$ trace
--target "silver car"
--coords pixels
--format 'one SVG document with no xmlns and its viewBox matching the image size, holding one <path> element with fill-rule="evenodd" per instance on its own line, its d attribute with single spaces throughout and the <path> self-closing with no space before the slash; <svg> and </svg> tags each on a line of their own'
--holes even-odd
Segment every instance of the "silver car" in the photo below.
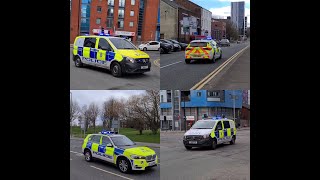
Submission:
<svg viewBox="0 0 320 180">
<path fill-rule="evenodd" d="M 230 43 L 228 39 L 221 39 L 221 41 L 219 43 L 220 46 L 230 46 Z"/>
</svg>

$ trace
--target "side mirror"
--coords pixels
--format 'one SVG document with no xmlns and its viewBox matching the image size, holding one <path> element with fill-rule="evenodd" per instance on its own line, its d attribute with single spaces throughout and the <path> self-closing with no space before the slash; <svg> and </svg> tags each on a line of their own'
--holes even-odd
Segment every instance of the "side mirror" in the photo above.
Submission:
<svg viewBox="0 0 320 180">
<path fill-rule="evenodd" d="M 112 147 L 114 146 L 110 143 L 109 143 L 105 146 L 108 147 Z"/>
</svg>

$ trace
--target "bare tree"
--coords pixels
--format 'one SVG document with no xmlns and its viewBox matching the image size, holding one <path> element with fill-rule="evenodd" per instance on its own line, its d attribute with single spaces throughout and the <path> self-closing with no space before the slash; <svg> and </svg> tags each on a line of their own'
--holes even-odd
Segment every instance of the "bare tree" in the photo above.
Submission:
<svg viewBox="0 0 320 180">
<path fill-rule="evenodd" d="M 77 117 L 80 110 L 80 108 L 77 102 L 78 101 L 71 101 L 70 108 L 70 123 L 72 126 L 72 123 Z"/>
<path fill-rule="evenodd" d="M 226 29 L 227 37 L 229 37 L 231 41 L 231 38 L 236 40 L 238 39 L 238 35 L 239 35 L 238 31 L 235 25 L 232 21 L 227 21 L 226 24 Z"/>
<path fill-rule="evenodd" d="M 102 115 L 103 124 L 105 128 L 111 128 L 112 126 L 112 121 L 115 120 L 119 120 L 119 118 L 121 118 L 123 110 L 124 104 L 120 101 L 119 100 L 112 97 L 113 98 L 111 98 L 107 100 L 103 103 L 102 111 Z"/>
<path fill-rule="evenodd" d="M 82 120 L 85 122 L 83 122 L 84 124 L 84 130 L 87 131 L 90 119 L 89 111 L 88 110 L 87 105 L 84 105 L 81 110 L 82 116 L 83 116 Z"/>
<path fill-rule="evenodd" d="M 90 125 L 91 123 L 94 128 L 94 132 L 95 132 L 96 122 L 96 120 L 99 114 L 100 109 L 99 108 L 97 104 L 93 102 L 89 105 L 89 106 L 88 110 L 89 118 Z"/>
<path fill-rule="evenodd" d="M 139 131 L 139 134 L 142 135 L 142 133 L 145 127 L 146 123 L 145 119 L 141 113 L 139 112 L 143 111 L 140 109 L 139 103 L 140 104 L 142 100 L 142 96 L 140 95 L 135 95 L 130 97 L 126 104 L 126 107 L 128 107 L 128 114 L 130 114 L 131 115 L 127 117 L 127 121 L 128 125 Z"/>
</svg>

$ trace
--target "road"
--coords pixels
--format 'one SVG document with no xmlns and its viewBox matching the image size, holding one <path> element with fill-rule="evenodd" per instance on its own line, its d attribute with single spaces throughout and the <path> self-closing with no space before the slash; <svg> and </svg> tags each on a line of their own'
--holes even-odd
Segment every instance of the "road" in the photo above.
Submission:
<svg viewBox="0 0 320 180">
<path fill-rule="evenodd" d="M 160 69 L 161 69 L 160 89 L 166 90 L 175 89 L 185 90 L 190 89 L 218 67 L 226 61 L 233 55 L 240 51 L 242 49 L 249 45 L 249 41 L 245 43 L 237 44 L 232 43 L 230 47 L 222 47 L 223 55 L 222 59 L 216 61 L 216 63 L 206 64 L 198 62 L 194 62 L 190 64 L 185 63 L 185 51 L 176 52 L 172 52 L 169 54 L 160 54 L 161 61 L 161 65 Z M 247 80 L 249 83 L 250 79 Z"/>
<path fill-rule="evenodd" d="M 151 179 L 160 180 L 160 165 L 156 167 L 151 168 L 144 171 L 136 171 L 131 174 L 125 174 L 120 172 L 116 167 L 109 163 L 97 160 L 90 162 L 86 162 L 83 155 L 81 152 L 82 140 L 70 139 L 70 180 L 90 180 L 88 179 L 96 180 L 126 180 L 124 179 L 131 180 L 144 180 Z M 160 148 L 151 147 L 153 148 L 160 159 Z M 138 146 L 140 144 L 137 142 Z"/>
<path fill-rule="evenodd" d="M 125 77 L 117 78 L 112 76 L 110 71 L 105 69 L 87 66 L 82 68 L 76 68 L 72 59 L 72 48 L 70 48 L 70 89 L 75 90 L 115 90 L 119 89 L 124 90 L 138 90 L 145 89 L 143 90 L 155 89 L 159 89 L 160 83 L 160 65 L 159 63 L 160 59 L 160 55 L 159 51 L 146 51 L 147 54 L 149 54 L 151 62 L 151 71 L 143 74 L 134 74 L 123 76 Z"/>
<path fill-rule="evenodd" d="M 182 143 L 183 133 L 167 132 L 161 133 L 161 143 L 160 150 L 162 163 L 161 164 L 161 180 L 234 180 L 250 180 L 250 130 L 239 130 L 238 133 L 236 143 L 232 145 L 227 144 L 218 146 L 216 150 L 212 150 L 205 148 L 194 148 L 191 150 L 186 150 Z"/>
</svg>

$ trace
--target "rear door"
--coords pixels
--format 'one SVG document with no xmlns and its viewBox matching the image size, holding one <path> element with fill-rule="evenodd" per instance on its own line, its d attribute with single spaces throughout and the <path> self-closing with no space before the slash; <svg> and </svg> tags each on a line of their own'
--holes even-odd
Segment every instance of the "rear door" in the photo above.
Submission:
<svg viewBox="0 0 320 180">
<path fill-rule="evenodd" d="M 83 54 L 83 62 L 88 64 L 95 65 L 95 63 L 97 55 L 96 56 L 98 49 L 97 51 L 96 46 L 97 38 L 95 37 L 86 37 L 84 41 Z"/>
<path fill-rule="evenodd" d="M 221 121 L 218 121 L 218 122 L 215 128 L 215 137 L 216 135 L 218 142 L 216 143 L 220 144 L 224 142 L 224 135 L 223 126 Z"/>
<path fill-rule="evenodd" d="M 101 137 L 100 135 L 93 135 L 92 140 L 91 138 L 92 146 L 91 144 L 92 155 L 93 157 L 101 159 L 101 156 L 98 155 L 99 151 L 99 148 Z"/>
<path fill-rule="evenodd" d="M 215 52 L 215 58 L 218 58 L 219 57 L 221 52 L 220 52 L 219 48 L 218 48 L 216 43 L 212 41 L 211 43 L 210 43 L 213 49 L 213 52 Z"/>
<path fill-rule="evenodd" d="M 224 120 L 223 122 L 224 130 L 224 134 L 225 142 L 229 142 L 231 139 L 231 133 L 230 122 L 228 120 Z"/>
<path fill-rule="evenodd" d="M 109 53 L 113 51 L 111 46 L 107 40 L 103 38 L 99 38 L 98 46 L 97 61 L 98 64 L 104 66 L 109 67 L 112 59 Z"/>
<path fill-rule="evenodd" d="M 110 138 L 105 136 L 102 136 L 102 138 L 101 143 L 99 147 L 99 151 L 102 155 L 102 159 L 109 162 L 113 162 L 114 158 L 113 156 L 114 152 L 114 147 L 107 147 L 108 144 L 112 144 Z"/>
</svg>

